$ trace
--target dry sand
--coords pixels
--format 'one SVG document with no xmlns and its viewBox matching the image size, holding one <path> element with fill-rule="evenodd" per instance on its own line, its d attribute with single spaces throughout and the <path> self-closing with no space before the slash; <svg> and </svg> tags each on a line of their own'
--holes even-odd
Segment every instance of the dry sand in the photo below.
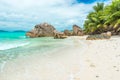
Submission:
<svg viewBox="0 0 120 80">
<path fill-rule="evenodd" d="M 120 80 L 120 41 L 120 37 L 113 37 L 109 40 L 103 40 L 87 41 L 85 40 L 86 36 L 82 36 L 84 37 L 68 37 L 73 41 L 73 45 L 69 45 L 67 48 L 61 49 L 55 52 L 44 55 L 40 56 L 42 55 L 37 54 L 28 56 L 20 57 L 12 61 L 9 61 L 5 66 L 0 74 L 0 80 Z"/>
</svg>

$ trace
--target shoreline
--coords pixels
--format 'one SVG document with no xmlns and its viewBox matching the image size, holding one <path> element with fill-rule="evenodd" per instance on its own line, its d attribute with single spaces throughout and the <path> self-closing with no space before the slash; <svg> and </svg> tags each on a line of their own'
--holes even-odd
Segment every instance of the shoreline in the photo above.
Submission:
<svg viewBox="0 0 120 80">
<path fill-rule="evenodd" d="M 118 80 L 120 79 L 119 75 L 120 73 L 119 68 L 120 70 L 120 61 L 119 63 L 120 58 L 119 54 L 120 50 L 119 43 L 120 45 L 120 37 L 116 36 L 112 36 L 112 38 L 108 40 L 88 40 L 88 42 L 85 38 L 88 36 L 80 36 L 82 37 L 74 36 L 75 37 L 72 36 L 70 40 L 72 40 L 73 44 L 74 45 L 68 45 L 69 47 L 64 48 L 48 54 L 42 56 L 38 54 L 34 54 L 29 56 L 20 57 L 11 61 L 7 62 L 5 66 L 2 73 L 0 73 L 0 80 L 54 80 L 89 80 L 87 79 L 94 80 Z"/>
</svg>

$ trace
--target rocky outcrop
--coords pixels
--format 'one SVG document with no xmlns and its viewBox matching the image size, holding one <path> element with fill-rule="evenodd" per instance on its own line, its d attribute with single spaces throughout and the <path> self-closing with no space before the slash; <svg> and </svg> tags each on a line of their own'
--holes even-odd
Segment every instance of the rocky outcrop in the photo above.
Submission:
<svg viewBox="0 0 120 80">
<path fill-rule="evenodd" d="M 30 33 L 30 31 L 26 33 L 26 36 L 33 38 L 36 37 L 36 33 L 35 35 L 32 31 Z"/>
<path fill-rule="evenodd" d="M 88 40 L 99 40 L 106 39 L 110 39 L 111 37 L 112 32 L 111 34 L 111 32 L 107 32 L 107 33 L 98 34 L 94 35 L 90 35 L 85 39 Z"/>
<path fill-rule="evenodd" d="M 33 37 L 31 38 L 36 37 L 49 37 L 54 36 L 54 32 L 55 28 L 51 25 L 47 23 L 41 23 L 43 24 L 39 24 L 34 27 L 34 29 L 26 33 L 26 36 Z"/>
<path fill-rule="evenodd" d="M 79 26 L 75 25 L 73 25 L 73 31 L 65 30 L 63 31 L 65 32 L 60 32 L 56 31 L 56 29 L 51 25 L 47 23 L 41 23 L 43 24 L 39 24 L 34 27 L 34 29 L 26 33 L 26 36 L 33 38 L 38 37 L 54 37 L 56 40 L 56 38 L 61 39 L 66 38 L 68 36 L 83 36 L 83 31 Z"/>
<path fill-rule="evenodd" d="M 72 32 L 68 30 L 64 30 L 64 34 L 67 36 L 72 36 Z"/>
<path fill-rule="evenodd" d="M 105 33 L 101 33 L 101 35 L 103 35 L 111 37 L 112 35 L 112 33 L 111 32 L 107 32 Z"/>
<path fill-rule="evenodd" d="M 83 36 L 84 35 L 83 31 L 79 26 L 75 25 L 73 25 L 73 36 Z"/>
<path fill-rule="evenodd" d="M 68 37 L 62 32 L 59 32 L 55 30 L 54 33 L 54 39 L 63 39 Z"/>
</svg>

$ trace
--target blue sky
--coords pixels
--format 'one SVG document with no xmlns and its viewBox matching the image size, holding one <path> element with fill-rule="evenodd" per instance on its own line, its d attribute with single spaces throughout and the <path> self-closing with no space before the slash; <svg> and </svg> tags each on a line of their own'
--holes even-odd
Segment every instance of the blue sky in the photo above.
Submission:
<svg viewBox="0 0 120 80">
<path fill-rule="evenodd" d="M 0 30 L 11 30 L 9 31 L 16 30 L 25 30 L 27 31 L 33 28 L 34 26 L 35 25 L 40 23 L 47 22 L 53 25 L 58 30 L 71 29 L 72 25 L 75 24 L 79 25 L 79 26 L 83 27 L 83 24 L 87 14 L 91 11 L 92 11 L 92 6 L 96 4 L 98 2 L 105 2 L 103 3 L 108 4 L 112 1 L 108 0 L 0 0 Z"/>
</svg>

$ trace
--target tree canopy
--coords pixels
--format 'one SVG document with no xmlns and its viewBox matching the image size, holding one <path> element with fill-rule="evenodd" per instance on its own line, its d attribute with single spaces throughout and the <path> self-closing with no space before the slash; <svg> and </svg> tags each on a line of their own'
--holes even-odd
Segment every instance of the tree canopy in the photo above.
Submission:
<svg viewBox="0 0 120 80">
<path fill-rule="evenodd" d="M 93 11 L 89 13 L 86 20 L 85 21 L 84 25 L 84 29 L 87 34 L 98 34 L 103 32 L 110 31 L 113 33 L 114 33 L 118 34 L 120 31 L 120 0 L 113 0 L 111 4 L 110 5 L 106 5 L 105 7 L 104 3 L 98 3 L 94 6 L 93 7 Z"/>
</svg>

